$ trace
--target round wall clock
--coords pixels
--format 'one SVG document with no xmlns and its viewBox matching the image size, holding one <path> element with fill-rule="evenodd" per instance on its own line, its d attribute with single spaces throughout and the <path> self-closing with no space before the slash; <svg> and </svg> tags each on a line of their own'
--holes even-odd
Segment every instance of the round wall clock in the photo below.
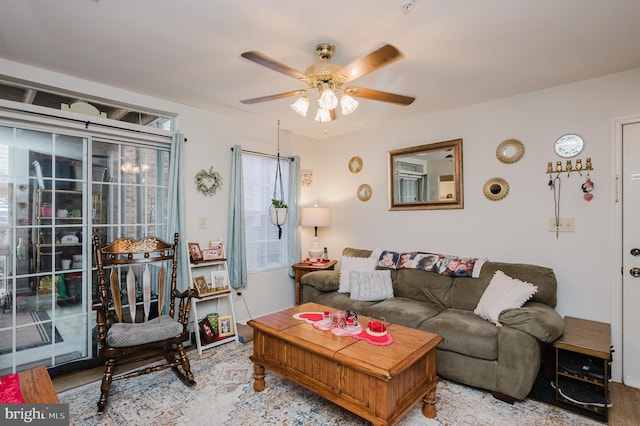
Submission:
<svg viewBox="0 0 640 426">
<path fill-rule="evenodd" d="M 575 134 L 566 134 L 557 139 L 554 145 L 554 149 L 557 155 L 565 158 L 569 158 L 577 156 L 582 150 L 584 146 L 584 141 L 579 135 Z"/>
<path fill-rule="evenodd" d="M 524 154 L 525 150 L 524 146 L 519 140 L 515 139 L 507 139 L 501 143 L 498 147 L 496 151 L 496 155 L 498 159 L 502 162 L 507 164 L 514 163 L 521 159 Z"/>
</svg>

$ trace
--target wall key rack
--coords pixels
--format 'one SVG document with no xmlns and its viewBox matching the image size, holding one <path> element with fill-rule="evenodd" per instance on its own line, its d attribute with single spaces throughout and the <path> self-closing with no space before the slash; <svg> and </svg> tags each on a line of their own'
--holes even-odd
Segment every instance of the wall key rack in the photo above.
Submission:
<svg viewBox="0 0 640 426">
<path fill-rule="evenodd" d="M 588 172 L 593 170 L 592 162 L 590 156 L 586 161 L 584 167 L 580 158 L 576 160 L 575 168 L 572 164 L 571 160 L 567 160 L 564 168 L 561 161 L 556 162 L 555 170 L 553 169 L 552 162 L 548 162 L 547 167 L 546 173 L 550 175 L 554 173 L 558 173 L 558 174 L 566 172 L 568 177 L 573 172 L 578 172 L 582 177 L 582 171 L 586 171 Z"/>
</svg>

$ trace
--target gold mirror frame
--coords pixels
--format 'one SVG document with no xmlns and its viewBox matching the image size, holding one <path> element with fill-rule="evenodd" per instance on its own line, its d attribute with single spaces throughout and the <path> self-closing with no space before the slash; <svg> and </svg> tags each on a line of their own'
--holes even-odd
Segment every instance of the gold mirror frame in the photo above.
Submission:
<svg viewBox="0 0 640 426">
<path fill-rule="evenodd" d="M 363 167 L 363 163 L 362 159 L 358 156 L 353 156 L 349 161 L 349 169 L 351 172 L 355 174 L 361 171 L 362 167 Z"/>
<path fill-rule="evenodd" d="M 372 192 L 372 191 L 371 187 L 367 184 L 363 184 L 358 187 L 357 192 L 357 196 L 359 200 L 363 201 L 367 201 L 371 198 Z"/>
<path fill-rule="evenodd" d="M 525 150 L 524 145 L 519 140 L 515 139 L 507 139 L 500 144 L 497 148 L 496 153 L 497 158 L 502 162 L 506 164 L 514 163 L 520 160 L 524 154 Z"/>
<path fill-rule="evenodd" d="M 485 197 L 492 201 L 498 201 L 506 197 L 509 192 L 509 184 L 504 178 L 495 177 L 490 179 L 484 184 L 483 191 Z"/>
<path fill-rule="evenodd" d="M 462 139 L 456 139 L 447 141 L 394 150 L 389 151 L 389 210 L 464 209 L 463 194 Z M 412 195 L 404 195 L 409 189 Z"/>
</svg>

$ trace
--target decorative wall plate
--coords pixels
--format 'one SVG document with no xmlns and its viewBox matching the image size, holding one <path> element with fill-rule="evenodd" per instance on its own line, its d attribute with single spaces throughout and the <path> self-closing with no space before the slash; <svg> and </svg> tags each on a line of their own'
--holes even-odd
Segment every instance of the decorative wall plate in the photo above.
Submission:
<svg viewBox="0 0 640 426">
<path fill-rule="evenodd" d="M 371 198 L 372 192 L 371 187 L 367 184 L 363 184 L 358 187 L 357 192 L 357 197 L 362 201 L 367 201 Z"/>
<path fill-rule="evenodd" d="M 579 135 L 575 134 L 566 134 L 557 139 L 554 145 L 554 150 L 556 153 L 558 155 L 565 158 L 569 158 L 577 156 L 582 150 L 584 146 L 584 141 Z"/>
<path fill-rule="evenodd" d="M 349 161 L 349 169 L 353 174 L 360 172 L 363 166 L 363 164 L 362 159 L 358 156 L 353 156 Z"/>
<path fill-rule="evenodd" d="M 484 184 L 483 191 L 486 198 L 493 201 L 498 201 L 506 197 L 509 191 L 509 184 L 504 178 L 495 177 L 490 179 Z"/>
<path fill-rule="evenodd" d="M 507 139 L 501 143 L 498 147 L 496 151 L 496 155 L 498 159 L 502 162 L 507 164 L 514 163 L 521 159 L 524 154 L 525 150 L 524 146 L 519 140 L 515 139 Z"/>
</svg>

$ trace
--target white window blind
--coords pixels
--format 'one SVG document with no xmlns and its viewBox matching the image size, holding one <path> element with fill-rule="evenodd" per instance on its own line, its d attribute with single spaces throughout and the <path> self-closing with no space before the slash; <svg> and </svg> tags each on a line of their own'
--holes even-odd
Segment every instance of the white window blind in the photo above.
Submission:
<svg viewBox="0 0 640 426">
<path fill-rule="evenodd" d="M 270 157 L 246 153 L 242 153 L 243 167 L 243 182 L 244 196 L 247 269 L 250 272 L 286 267 L 287 249 L 287 238 L 286 231 L 283 227 L 282 239 L 278 239 L 278 228 L 270 222 L 269 209 L 273 195 L 276 172 L 277 159 Z M 289 171 L 289 160 L 280 158 L 280 164 L 284 189 L 284 200 L 287 204 L 287 186 Z M 278 182 L 277 193 L 277 198 L 280 198 L 280 185 Z"/>
</svg>

